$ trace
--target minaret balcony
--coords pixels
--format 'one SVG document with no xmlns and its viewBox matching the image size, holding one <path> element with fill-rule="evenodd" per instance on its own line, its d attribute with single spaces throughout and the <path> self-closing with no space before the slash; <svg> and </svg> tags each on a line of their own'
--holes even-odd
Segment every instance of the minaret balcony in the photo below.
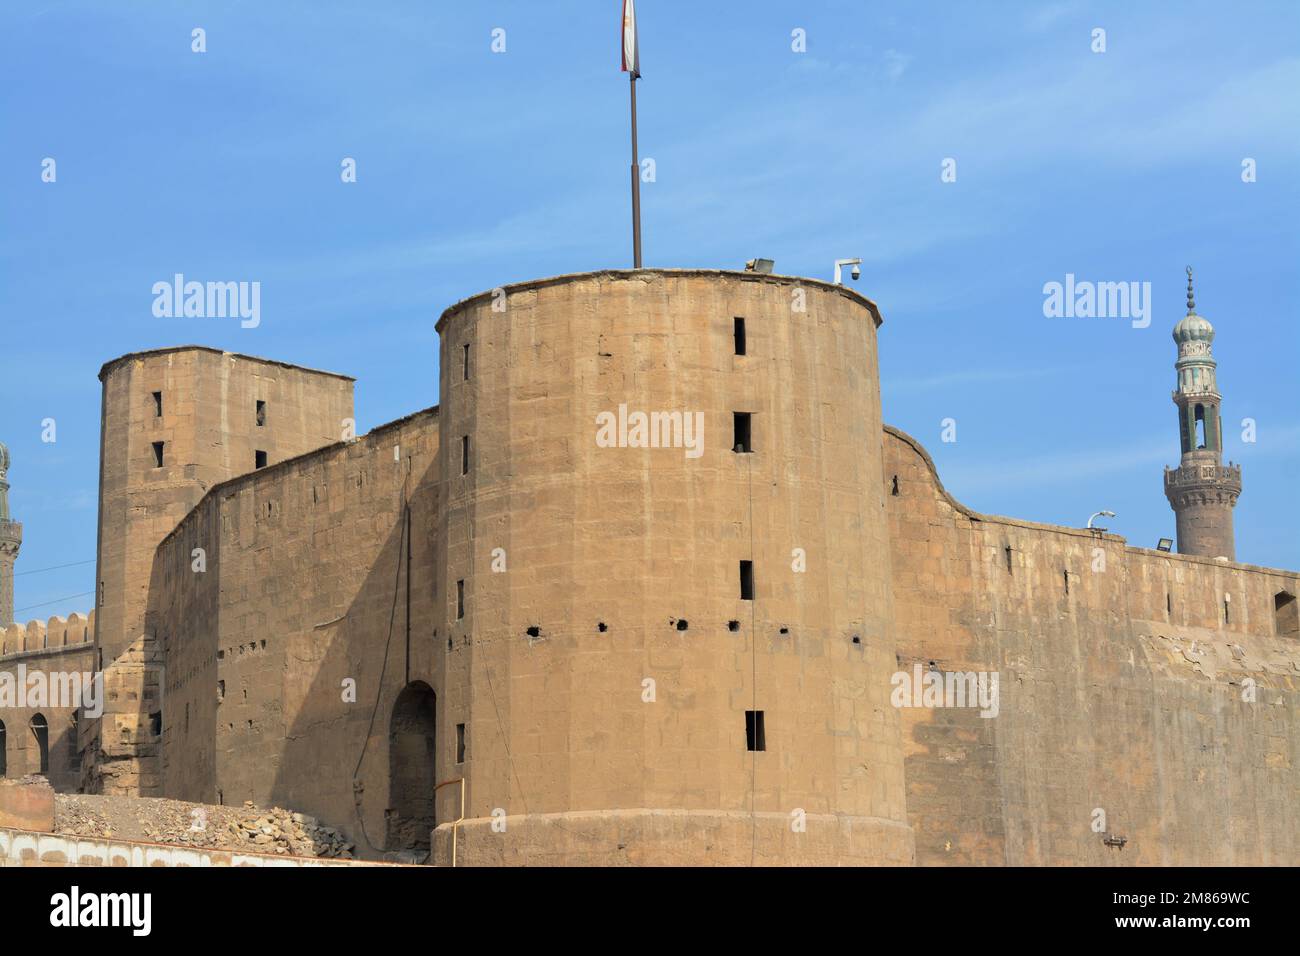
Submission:
<svg viewBox="0 0 1300 956">
<path fill-rule="evenodd" d="M 1239 493 L 1241 485 L 1241 465 L 1230 463 L 1226 465 L 1204 461 L 1198 462 L 1192 461 L 1175 469 L 1166 468 L 1164 475 L 1164 483 L 1166 491 L 1186 489 L 1198 486 L 1217 486 L 1234 487 Z"/>
</svg>

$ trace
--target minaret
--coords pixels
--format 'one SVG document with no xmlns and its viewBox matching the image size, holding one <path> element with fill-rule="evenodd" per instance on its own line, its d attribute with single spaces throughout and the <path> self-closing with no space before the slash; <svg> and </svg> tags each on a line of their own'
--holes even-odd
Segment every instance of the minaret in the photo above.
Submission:
<svg viewBox="0 0 1300 956">
<path fill-rule="evenodd" d="M 22 535 L 22 524 L 10 520 L 8 504 L 8 488 L 7 475 L 10 459 L 7 447 L 0 442 L 0 628 L 14 621 L 14 565 L 21 545 Z"/>
<path fill-rule="evenodd" d="M 1174 327 L 1173 337 L 1178 346 L 1177 387 L 1172 396 L 1180 414 L 1181 460 L 1178 469 L 1165 468 L 1165 493 L 1176 515 L 1178 553 L 1235 560 L 1232 510 L 1242 489 L 1240 465 L 1222 465 L 1223 437 L 1220 414 L 1221 396 L 1217 390 L 1216 365 L 1210 349 L 1215 333 L 1209 321 L 1195 313 L 1191 266 L 1188 267 L 1187 315 Z"/>
</svg>

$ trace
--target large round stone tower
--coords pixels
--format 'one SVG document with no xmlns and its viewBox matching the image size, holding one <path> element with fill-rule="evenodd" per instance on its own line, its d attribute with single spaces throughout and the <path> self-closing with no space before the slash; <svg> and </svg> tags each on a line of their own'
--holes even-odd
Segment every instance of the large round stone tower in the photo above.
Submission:
<svg viewBox="0 0 1300 956">
<path fill-rule="evenodd" d="M 1178 469 L 1165 468 L 1165 493 L 1175 513 L 1178 553 L 1235 560 L 1235 549 L 1232 510 L 1242 489 L 1240 465 L 1222 465 L 1223 436 L 1220 409 L 1222 398 L 1217 388 L 1216 363 L 1211 353 L 1215 333 L 1211 324 L 1195 312 L 1191 266 L 1188 270 L 1187 314 L 1174 328 L 1173 337 L 1178 346 L 1177 387 L 1172 396 L 1179 413 L 1181 460 Z"/>
<path fill-rule="evenodd" d="M 911 863 L 914 841 L 906 818 L 899 722 L 888 696 L 895 663 L 876 345 L 877 307 L 851 290 L 813 280 L 749 273 L 654 269 L 564 276 L 493 290 L 450 307 L 441 318 L 442 614 L 437 639 L 447 648 L 439 771 L 438 821 L 434 844 L 437 862 L 450 862 L 453 836 L 461 863 Z"/>
</svg>

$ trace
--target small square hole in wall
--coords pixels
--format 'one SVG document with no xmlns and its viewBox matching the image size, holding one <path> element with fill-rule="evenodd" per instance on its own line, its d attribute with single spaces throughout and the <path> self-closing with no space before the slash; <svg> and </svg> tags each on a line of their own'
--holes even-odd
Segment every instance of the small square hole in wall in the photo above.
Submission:
<svg viewBox="0 0 1300 956">
<path fill-rule="evenodd" d="M 154 457 L 154 467 L 159 468 L 163 467 L 164 461 L 164 451 L 165 443 L 160 441 L 151 443 Z"/>
<path fill-rule="evenodd" d="M 733 412 L 733 451 L 737 453 L 752 453 L 751 428 L 751 412 Z"/>
<path fill-rule="evenodd" d="M 466 726 L 463 722 L 456 726 L 456 763 L 460 764 L 465 761 L 466 747 Z"/>
<path fill-rule="evenodd" d="M 266 420 L 266 402 L 263 400 L 256 400 L 255 407 L 255 415 L 256 425 L 259 427 L 265 426 Z"/>
<path fill-rule="evenodd" d="M 155 411 L 155 417 L 161 418 L 163 413 L 162 402 L 162 393 L 159 391 L 154 391 L 152 395 Z"/>
<path fill-rule="evenodd" d="M 747 751 L 765 751 L 765 724 L 763 711 L 746 711 L 746 729 Z"/>
<path fill-rule="evenodd" d="M 268 453 L 263 450 L 257 450 L 255 453 L 255 470 L 265 468 L 268 463 Z"/>
</svg>

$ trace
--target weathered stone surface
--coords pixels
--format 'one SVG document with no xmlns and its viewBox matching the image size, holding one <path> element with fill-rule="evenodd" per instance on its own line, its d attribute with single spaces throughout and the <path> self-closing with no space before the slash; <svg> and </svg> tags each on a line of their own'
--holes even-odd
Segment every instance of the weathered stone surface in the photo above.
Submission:
<svg viewBox="0 0 1300 956">
<path fill-rule="evenodd" d="M 42 776 L 14 779 L 0 779 L 0 827 L 33 831 L 53 831 L 54 811 L 54 791 Z"/>
<path fill-rule="evenodd" d="M 889 498 L 900 669 L 933 662 L 940 671 L 998 671 L 1002 698 L 997 718 L 985 719 L 974 709 L 902 709 L 909 810 L 920 864 L 1036 864 L 1294 865 L 1300 857 L 1296 767 L 1298 647 L 1295 639 L 1275 632 L 1274 595 L 1300 592 L 1300 577 L 1294 573 L 1134 548 L 1112 535 L 975 514 L 948 496 L 916 440 L 892 429 L 885 434 L 886 482 L 897 480 L 898 496 Z M 1127 838 L 1122 849 L 1103 842 L 1111 834 Z"/>
</svg>

